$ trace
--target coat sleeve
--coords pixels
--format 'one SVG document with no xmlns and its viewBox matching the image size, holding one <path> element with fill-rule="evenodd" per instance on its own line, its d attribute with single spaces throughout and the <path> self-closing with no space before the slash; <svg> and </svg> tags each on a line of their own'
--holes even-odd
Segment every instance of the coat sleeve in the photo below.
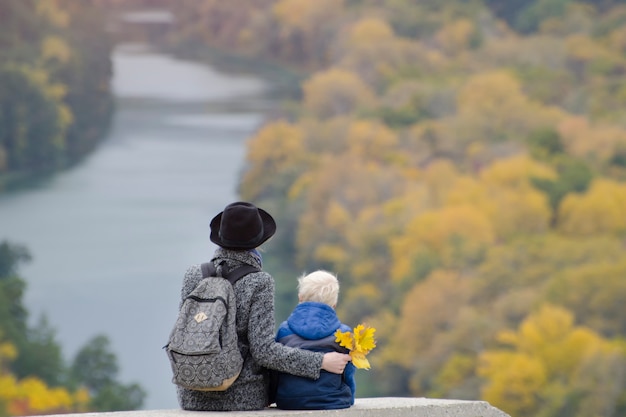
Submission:
<svg viewBox="0 0 626 417">
<path fill-rule="evenodd" d="M 274 282 L 269 274 L 264 274 L 264 279 L 260 280 L 251 299 L 250 314 L 248 325 L 248 337 L 252 356 L 261 366 L 282 372 L 313 379 L 319 378 L 323 357 L 322 353 L 287 347 L 275 341 L 274 298 Z"/>
</svg>

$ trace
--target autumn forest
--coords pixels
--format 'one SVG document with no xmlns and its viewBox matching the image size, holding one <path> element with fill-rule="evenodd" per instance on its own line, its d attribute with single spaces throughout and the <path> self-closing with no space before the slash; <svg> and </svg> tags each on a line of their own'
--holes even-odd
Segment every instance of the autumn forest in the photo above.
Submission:
<svg viewBox="0 0 626 417">
<path fill-rule="evenodd" d="M 377 328 L 378 348 L 371 354 L 372 369 L 360 386 L 369 395 L 423 396 L 485 400 L 516 417 L 619 416 L 626 412 L 626 240 L 626 5 L 621 2 L 540 0 L 532 2 L 283 0 L 246 2 L 247 8 L 218 2 L 176 3 L 182 29 L 174 40 L 234 49 L 247 56 L 269 56 L 309 74 L 302 83 L 301 96 L 250 139 L 240 190 L 242 197 L 269 207 L 284 219 L 272 248 L 293 272 L 323 267 L 338 273 L 343 287 L 338 312 L 347 323 L 367 322 Z"/>
</svg>

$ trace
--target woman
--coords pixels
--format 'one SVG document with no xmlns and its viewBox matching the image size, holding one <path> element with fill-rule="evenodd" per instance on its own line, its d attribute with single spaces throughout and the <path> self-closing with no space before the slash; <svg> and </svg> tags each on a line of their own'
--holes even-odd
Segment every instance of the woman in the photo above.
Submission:
<svg viewBox="0 0 626 417">
<path fill-rule="evenodd" d="M 177 387 L 179 403 L 182 409 L 201 411 L 257 410 L 269 406 L 269 369 L 318 380 L 322 369 L 340 375 L 350 359 L 349 355 L 336 352 L 322 353 L 291 348 L 275 342 L 274 299 L 274 280 L 269 273 L 261 271 L 248 274 L 233 285 L 237 300 L 237 330 L 239 349 L 244 359 L 243 369 L 234 384 L 225 391 L 197 391 Z M 250 203 L 237 202 L 227 205 L 224 210 L 213 218 L 210 224 L 210 240 L 218 245 L 212 261 L 219 271 L 220 264 L 229 271 L 244 263 L 262 269 L 262 258 L 256 249 L 276 233 L 276 223 L 270 214 Z M 191 293 L 203 276 L 199 264 L 190 267 L 185 274 L 181 295 L 181 303 Z"/>
</svg>

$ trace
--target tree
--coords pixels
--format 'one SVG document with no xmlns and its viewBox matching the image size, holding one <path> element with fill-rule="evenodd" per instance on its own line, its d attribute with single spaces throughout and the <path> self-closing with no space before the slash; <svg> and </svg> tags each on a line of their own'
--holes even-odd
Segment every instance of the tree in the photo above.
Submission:
<svg viewBox="0 0 626 417">
<path fill-rule="evenodd" d="M 305 0 L 278 0 L 271 9 L 272 15 L 277 22 L 277 28 L 281 42 L 283 54 L 293 62 L 296 62 L 300 65 L 315 68 L 322 68 L 329 64 L 328 51 L 341 25 L 344 6 L 344 0 L 321 0 L 313 2 Z"/>
<path fill-rule="evenodd" d="M 579 158 L 594 166 L 600 167 L 604 164 L 619 150 L 620 146 L 626 145 L 626 129 L 611 124 L 597 123 L 593 123 L 583 116 L 572 116 L 565 119 L 560 122 L 557 127 L 559 136 L 563 144 L 569 155 Z"/>
<path fill-rule="evenodd" d="M 337 45 L 333 53 L 336 57 L 335 62 L 337 67 L 357 74 L 360 78 L 377 91 L 381 91 L 398 73 L 418 65 L 424 73 L 433 69 L 443 58 L 431 51 L 427 51 L 421 44 L 400 37 L 396 37 L 392 28 L 384 19 L 377 17 L 365 17 L 352 24 L 338 40 Z"/>
<path fill-rule="evenodd" d="M 62 102 L 64 91 L 58 84 L 51 83 L 48 76 L 44 71 L 22 66 L 8 65 L 0 66 L 0 120 L 0 126 L 4 126 L 0 133 L 0 145 L 7 153 L 7 171 L 35 171 L 56 168 L 60 165 L 65 145 L 65 134 L 72 119 L 70 111 Z"/>
<path fill-rule="evenodd" d="M 626 356 L 624 350 L 616 343 L 607 340 L 585 327 L 574 325 L 573 315 L 565 309 L 548 305 L 544 305 L 521 324 L 517 331 L 504 331 L 499 334 L 499 341 L 510 348 L 492 349 L 481 354 L 478 373 L 486 379 L 481 398 L 515 416 L 529 416 L 554 417 L 566 414 L 577 417 L 589 416 L 591 412 L 606 417 L 614 416 L 619 403 L 619 396 L 625 385 Z M 613 366 L 616 372 L 610 372 L 602 379 L 597 379 L 595 369 Z M 602 386 L 594 386 L 587 382 L 591 379 Z M 591 411 L 592 407 L 602 403 L 601 408 Z"/>
<path fill-rule="evenodd" d="M 311 78 L 303 84 L 303 108 L 310 114 L 319 118 L 328 118 L 356 113 L 358 110 L 371 108 L 375 105 L 376 99 L 375 95 L 371 88 L 354 73 L 346 70 L 334 68 L 314 74 Z"/>
<path fill-rule="evenodd" d="M 555 107 L 531 100 L 524 92 L 521 83 L 517 77 L 509 71 L 501 70 L 494 70 L 471 76 L 459 91 L 457 98 L 459 128 L 463 137 L 478 137 L 491 142 L 501 142 L 509 140 L 521 141 L 531 132 L 553 125 L 562 117 L 562 111 Z"/>
<path fill-rule="evenodd" d="M 469 205 L 447 207 L 437 211 L 426 212 L 418 215 L 408 223 L 404 231 L 401 235 L 391 239 L 391 249 L 393 265 L 390 273 L 395 282 L 410 282 L 415 279 L 415 269 L 419 267 L 418 263 L 425 257 L 432 257 L 438 260 L 443 267 L 450 268 L 461 268 L 478 262 L 487 246 L 493 243 L 495 237 L 492 223 L 485 213 Z"/>
<path fill-rule="evenodd" d="M 96 411 L 118 411 L 139 409 L 142 405 L 146 395 L 143 389 L 135 383 L 124 385 L 117 381 L 119 369 L 116 356 L 110 349 L 110 343 L 107 337 L 103 335 L 98 335 L 91 339 L 76 355 L 71 366 L 70 373 L 72 381 L 76 384 L 81 384 L 87 387 L 92 398 L 90 404 Z"/>
<path fill-rule="evenodd" d="M 249 140 L 246 158 L 249 168 L 245 171 L 241 181 L 241 194 L 250 200 L 271 196 L 282 195 L 291 182 L 295 181 L 295 177 L 301 173 L 307 161 L 306 146 L 304 139 L 304 133 L 301 127 L 284 121 L 276 121 L 261 128 L 254 137 Z M 282 179 L 277 183 L 277 178 Z"/>
<path fill-rule="evenodd" d="M 0 6 L 0 112 L 0 173 L 15 174 L 4 178 L 16 180 L 62 168 L 75 161 L 94 148 L 110 121 L 112 103 L 110 94 L 111 60 L 111 41 L 104 29 L 104 20 L 95 2 L 25 0 L 20 2 L 8 2 Z"/>
<path fill-rule="evenodd" d="M 524 33 L 536 31 L 543 20 L 556 17 L 562 17 L 565 13 L 567 5 L 572 2 L 569 0 L 538 0 L 531 3 L 519 12 L 514 21 L 514 24 L 517 29 Z"/>
<path fill-rule="evenodd" d="M 594 180 L 586 194 L 570 194 L 565 197 L 559 206 L 558 229 L 565 233 L 577 236 L 587 236 L 596 234 L 611 233 L 620 234 L 626 231 L 626 185 L 603 179 Z"/>
<path fill-rule="evenodd" d="M 574 313 L 578 322 L 607 337 L 614 338 L 626 334 L 626 315 L 624 311 L 622 301 L 626 295 L 626 285 L 624 278 L 626 271 L 626 261 L 606 261 L 602 262 L 593 262 L 577 268 L 568 268 L 558 273 L 546 283 L 545 297 L 549 302 L 561 305 Z"/>
<path fill-rule="evenodd" d="M 89 399 L 85 390 L 80 389 L 74 392 L 62 387 L 51 387 L 37 377 L 31 376 L 20 379 L 10 372 L 10 363 L 20 354 L 12 343 L 6 341 L 0 331 L 0 416 L 11 416 L 39 414 L 82 412 L 86 410 L 86 406 Z"/>
</svg>

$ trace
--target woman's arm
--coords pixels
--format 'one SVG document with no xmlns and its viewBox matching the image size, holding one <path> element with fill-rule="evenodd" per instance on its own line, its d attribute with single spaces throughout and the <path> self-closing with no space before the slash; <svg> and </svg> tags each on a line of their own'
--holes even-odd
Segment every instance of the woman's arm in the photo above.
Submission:
<svg viewBox="0 0 626 417">
<path fill-rule="evenodd" d="M 324 356 L 322 353 L 309 351 L 285 346 L 275 341 L 274 336 L 275 323 L 274 318 L 274 282 L 269 274 L 263 273 L 263 278 L 258 281 L 251 298 L 248 326 L 248 339 L 252 356 L 261 366 L 283 372 L 314 379 L 319 378 Z"/>
<path fill-rule="evenodd" d="M 248 327 L 248 338 L 250 346 L 250 351 L 255 360 L 262 366 L 279 371 L 313 379 L 319 378 L 320 370 L 323 369 L 329 372 L 341 374 L 350 359 L 349 355 L 332 352 L 324 354 L 296 348 L 287 347 L 275 341 L 274 331 L 275 327 L 274 314 L 274 282 L 270 274 L 264 273 L 263 278 L 257 281 L 257 285 L 251 298 Z"/>
</svg>

